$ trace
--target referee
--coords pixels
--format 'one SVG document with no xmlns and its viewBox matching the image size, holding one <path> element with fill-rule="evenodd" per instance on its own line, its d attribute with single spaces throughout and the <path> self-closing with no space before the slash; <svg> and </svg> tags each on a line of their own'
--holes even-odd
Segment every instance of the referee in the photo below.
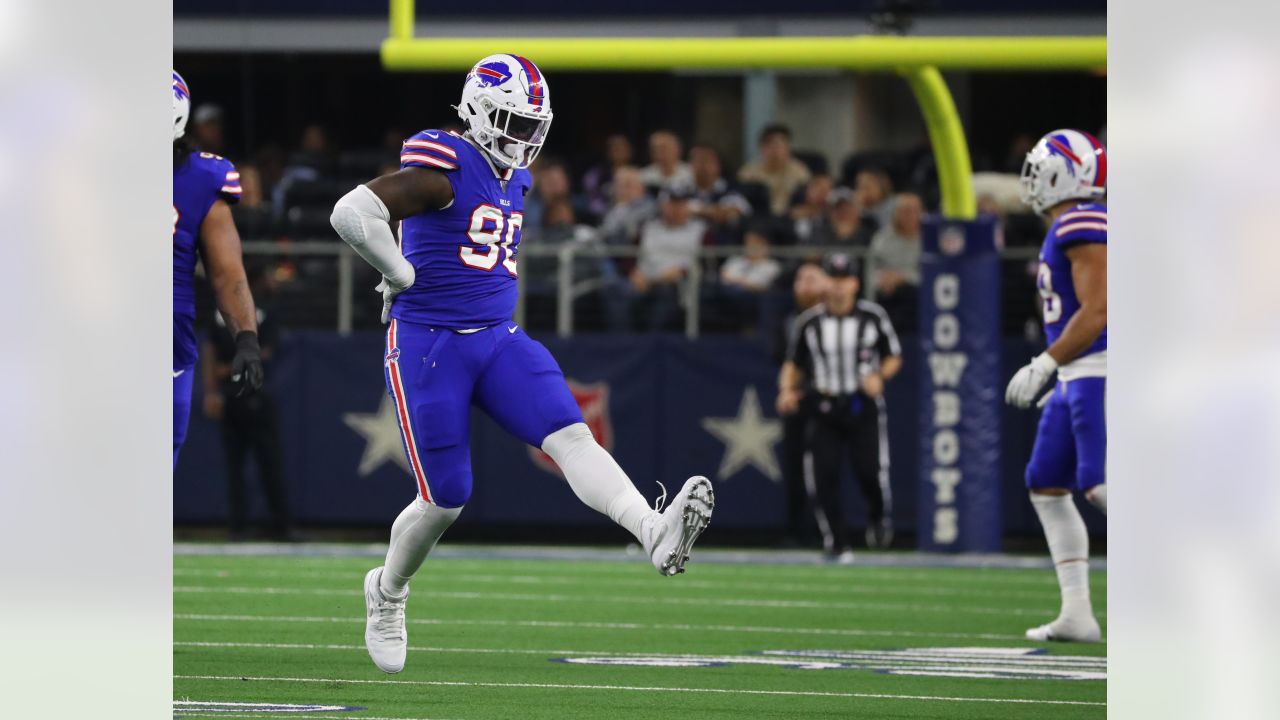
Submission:
<svg viewBox="0 0 1280 720">
<path fill-rule="evenodd" d="M 847 536 L 840 496 L 839 475 L 843 453 L 849 453 L 857 482 L 867 500 L 869 520 L 866 536 L 869 547 L 887 547 L 891 541 L 888 443 L 883 395 L 885 382 L 901 370 L 901 346 L 885 311 L 873 302 L 856 300 L 860 284 L 857 264 L 845 255 L 831 255 L 823 263 L 830 280 L 825 302 L 806 314 L 790 346 L 780 379 L 779 411 L 794 411 L 805 399 L 806 386 L 814 407 L 807 428 L 806 485 L 814 504 L 827 555 L 846 563 L 854 559 Z"/>
</svg>

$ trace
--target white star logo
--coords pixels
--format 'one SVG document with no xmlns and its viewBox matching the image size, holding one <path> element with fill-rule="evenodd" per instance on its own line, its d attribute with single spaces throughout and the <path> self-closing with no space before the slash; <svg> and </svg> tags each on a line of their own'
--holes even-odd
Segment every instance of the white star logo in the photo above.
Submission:
<svg viewBox="0 0 1280 720">
<path fill-rule="evenodd" d="M 369 475 L 390 459 L 406 472 L 410 471 L 402 442 L 396 407 L 390 396 L 384 394 L 378 410 L 373 413 L 345 413 L 342 417 L 344 423 L 364 438 L 366 445 L 358 467 L 358 474 L 363 477 Z"/>
<path fill-rule="evenodd" d="M 703 428 L 725 444 L 726 449 L 718 471 L 718 478 L 723 482 L 750 464 L 773 482 L 781 482 L 781 473 L 774 447 L 783 435 L 782 422 L 777 419 L 765 419 L 755 386 L 747 386 L 744 391 L 736 418 L 704 418 L 701 422 Z"/>
</svg>

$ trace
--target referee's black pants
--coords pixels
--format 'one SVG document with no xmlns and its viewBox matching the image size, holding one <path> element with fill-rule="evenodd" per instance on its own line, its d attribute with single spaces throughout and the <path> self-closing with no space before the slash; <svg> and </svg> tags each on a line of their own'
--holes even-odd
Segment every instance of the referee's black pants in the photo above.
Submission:
<svg viewBox="0 0 1280 720">
<path fill-rule="evenodd" d="M 783 416 L 783 449 L 782 472 L 787 503 L 786 514 L 786 532 L 789 539 L 799 544 L 808 544 L 816 535 L 814 528 L 814 513 L 810 510 L 811 504 L 805 481 L 805 458 L 808 452 L 808 427 L 815 403 L 811 396 L 806 396 L 795 413 Z"/>
<path fill-rule="evenodd" d="M 808 492 L 814 502 L 819 526 L 824 536 L 824 547 L 828 553 L 838 553 L 850 548 L 840 493 L 840 469 L 844 458 L 849 456 L 857 483 L 867 503 L 870 525 L 875 526 L 883 522 L 889 506 L 887 439 L 881 436 L 884 431 L 884 407 L 882 398 L 873 398 L 860 393 L 838 398 L 823 397 L 818 399 L 808 426 L 808 447 L 806 481 Z"/>
</svg>

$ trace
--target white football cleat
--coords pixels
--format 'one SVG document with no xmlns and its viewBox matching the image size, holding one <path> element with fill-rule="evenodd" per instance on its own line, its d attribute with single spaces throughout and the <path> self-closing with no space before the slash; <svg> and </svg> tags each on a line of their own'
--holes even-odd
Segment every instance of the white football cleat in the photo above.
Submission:
<svg viewBox="0 0 1280 720">
<path fill-rule="evenodd" d="M 364 586 L 367 614 L 365 642 L 370 657 L 379 669 L 387 673 L 398 673 L 404 668 L 407 651 L 407 633 L 405 619 L 405 606 L 408 594 L 407 587 L 405 597 L 398 600 L 387 599 L 380 589 L 382 566 L 368 572 L 365 577 Z"/>
<path fill-rule="evenodd" d="M 645 530 L 645 549 L 659 573 L 665 576 L 671 576 L 685 572 L 685 563 L 689 561 L 691 546 L 708 525 L 714 508 L 714 492 L 709 480 L 702 476 L 693 476 L 685 483 L 677 497 L 659 514 L 655 514 Z M 666 497 L 666 487 L 654 510 L 661 510 L 661 506 Z"/>
<path fill-rule="evenodd" d="M 1051 641 L 1074 642 L 1099 642 L 1101 638 L 1100 628 L 1095 618 L 1091 615 L 1084 615 L 1070 618 L 1062 616 L 1048 624 L 1026 630 L 1026 639 L 1040 642 Z"/>
</svg>

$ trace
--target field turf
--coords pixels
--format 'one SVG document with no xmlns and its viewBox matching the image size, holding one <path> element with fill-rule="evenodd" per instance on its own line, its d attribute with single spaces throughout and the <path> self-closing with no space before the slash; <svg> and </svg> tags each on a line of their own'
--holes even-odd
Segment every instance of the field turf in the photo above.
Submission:
<svg viewBox="0 0 1280 720">
<path fill-rule="evenodd" d="M 415 581 L 408 606 L 410 655 L 404 672 L 389 676 L 375 669 L 363 648 L 363 574 L 380 561 L 374 556 L 175 554 L 174 567 L 174 717 L 477 720 L 483 718 L 891 718 L 1105 718 L 1105 645 L 1045 645 L 1024 641 L 1024 628 L 1050 620 L 1059 603 L 1052 570 L 976 568 L 716 562 L 712 551 L 677 578 L 662 578 L 643 560 L 525 557 L 453 549 L 434 554 Z M 1105 630 L 1106 572 L 1093 572 L 1093 597 Z M 1058 671 L 1089 679 L 1045 678 Z M 1048 653 L 1023 657 L 1021 651 L 1036 648 Z"/>
</svg>

